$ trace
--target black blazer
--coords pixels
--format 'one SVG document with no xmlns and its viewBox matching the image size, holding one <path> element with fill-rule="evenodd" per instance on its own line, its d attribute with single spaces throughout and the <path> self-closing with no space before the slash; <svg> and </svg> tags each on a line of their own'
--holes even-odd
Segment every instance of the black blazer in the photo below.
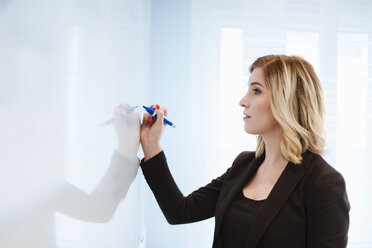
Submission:
<svg viewBox="0 0 372 248">
<path fill-rule="evenodd" d="M 307 151 L 302 154 L 303 159 L 301 164 L 295 164 L 289 162 L 270 193 L 260 212 L 255 218 L 248 236 L 245 247 L 250 248 L 258 247 L 265 248 L 341 248 L 347 246 L 350 207 L 342 175 L 333 168 L 319 155 Z M 215 224 L 213 248 L 222 247 L 221 238 L 221 228 L 225 212 L 233 197 L 248 183 L 264 160 L 265 154 L 255 159 L 255 152 L 243 152 L 237 156 L 232 165 L 224 174 L 185 197 L 178 188 L 169 170 L 164 152 L 163 151 L 147 161 L 142 160 L 140 165 L 147 182 L 153 192 L 160 207 L 167 220 L 171 224 L 179 224 L 195 222 L 215 216 Z"/>
</svg>

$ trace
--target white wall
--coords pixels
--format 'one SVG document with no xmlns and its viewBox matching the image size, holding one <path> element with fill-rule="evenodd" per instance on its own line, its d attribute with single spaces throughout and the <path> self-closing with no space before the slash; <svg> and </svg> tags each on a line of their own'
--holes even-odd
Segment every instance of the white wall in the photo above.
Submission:
<svg viewBox="0 0 372 248">
<path fill-rule="evenodd" d="M 151 11 L 160 16 L 153 32 L 161 30 L 164 40 L 156 46 L 151 47 L 157 53 L 162 52 L 158 59 L 155 89 L 159 96 L 171 96 L 164 104 L 170 106 L 169 116 L 176 116 L 184 126 L 182 132 L 187 132 L 187 139 L 175 139 L 174 136 L 184 137 L 170 129 L 166 131 L 163 142 L 171 171 L 181 190 L 185 195 L 202 186 L 225 171 L 239 152 L 243 150 L 254 150 L 256 137 L 244 134 L 243 127 L 239 128 L 242 110 L 238 103 L 247 88 L 249 66 L 257 57 L 273 53 L 302 56 L 313 64 L 320 78 L 325 95 L 327 144 L 324 158 L 344 175 L 351 206 L 349 240 L 349 247 L 370 247 L 372 242 L 371 238 L 371 209 L 370 204 L 371 184 L 369 179 L 372 171 L 368 165 L 371 154 L 371 63 L 370 48 L 372 5 L 370 1 L 334 0 L 300 0 L 261 1 L 249 0 L 200 0 L 191 1 L 191 11 L 188 7 L 179 12 L 180 6 L 190 5 L 190 1 L 163 1 L 153 2 L 159 6 Z M 176 243 L 181 247 L 211 247 L 214 224 L 213 219 L 199 223 L 169 228 L 149 193 L 151 217 L 156 219 L 148 231 L 154 237 L 150 247 L 170 247 Z M 183 41 L 178 52 L 174 49 L 174 44 L 181 36 Z M 187 116 L 187 120 L 177 114 L 179 109 Z M 180 67 L 170 65 L 169 61 L 178 62 Z M 178 31 L 174 26 L 181 23 L 188 25 L 180 25 Z M 187 74 L 182 70 L 186 67 L 190 70 Z M 180 95 L 180 100 L 171 97 Z M 180 74 L 180 81 L 174 74 Z M 180 242 L 186 236 L 188 241 Z M 186 98 L 181 93 L 187 94 Z"/>
</svg>

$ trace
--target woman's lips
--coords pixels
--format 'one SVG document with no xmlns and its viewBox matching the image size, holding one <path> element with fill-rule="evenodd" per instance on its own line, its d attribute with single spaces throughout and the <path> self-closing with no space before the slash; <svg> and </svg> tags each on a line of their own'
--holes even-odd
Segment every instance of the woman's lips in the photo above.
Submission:
<svg viewBox="0 0 372 248">
<path fill-rule="evenodd" d="M 250 116 L 246 115 L 242 118 L 245 119 L 247 119 L 252 118 Z"/>
</svg>

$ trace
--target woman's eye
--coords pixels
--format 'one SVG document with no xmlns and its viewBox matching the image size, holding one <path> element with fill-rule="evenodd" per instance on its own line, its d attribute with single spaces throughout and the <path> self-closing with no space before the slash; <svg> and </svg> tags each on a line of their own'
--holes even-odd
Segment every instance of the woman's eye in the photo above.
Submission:
<svg viewBox="0 0 372 248">
<path fill-rule="evenodd" d="M 260 92 L 261 91 L 257 89 L 253 89 L 254 94 L 259 94 Z"/>
</svg>

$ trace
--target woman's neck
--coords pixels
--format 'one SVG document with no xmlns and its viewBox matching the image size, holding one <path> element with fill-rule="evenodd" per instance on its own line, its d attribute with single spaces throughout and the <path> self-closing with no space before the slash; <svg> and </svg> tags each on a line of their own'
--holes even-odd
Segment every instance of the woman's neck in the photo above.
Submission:
<svg viewBox="0 0 372 248">
<path fill-rule="evenodd" d="M 285 164 L 289 161 L 287 160 L 286 160 L 282 154 L 280 144 L 283 136 L 283 132 L 280 130 L 277 131 L 267 135 L 263 136 L 263 139 L 265 143 L 265 158 L 263 163 L 267 166 L 276 166 L 279 164 Z"/>
</svg>

